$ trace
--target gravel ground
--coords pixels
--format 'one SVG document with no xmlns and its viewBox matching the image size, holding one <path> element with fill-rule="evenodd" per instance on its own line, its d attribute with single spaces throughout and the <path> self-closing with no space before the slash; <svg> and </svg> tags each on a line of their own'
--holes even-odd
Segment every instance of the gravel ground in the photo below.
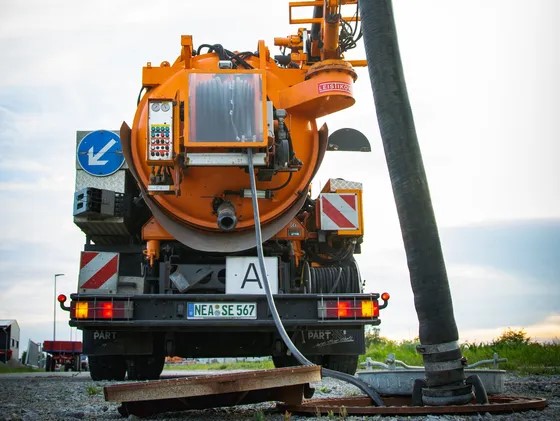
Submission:
<svg viewBox="0 0 560 421">
<path fill-rule="evenodd" d="M 114 383 L 103 381 L 92 381 L 86 373 L 79 373 L 63 376 L 51 373 L 44 373 L 40 376 L 21 373 L 21 374 L 0 374 L 0 421 L 87 420 L 124 420 L 117 411 L 118 404 L 104 401 L 103 387 Z M 547 398 L 549 405 L 545 410 L 501 415 L 480 414 L 465 416 L 439 416 L 431 415 L 415 417 L 348 416 L 345 420 L 427 420 L 431 421 L 454 420 L 560 420 L 560 376 L 519 376 L 506 374 L 505 395 Z M 212 420 L 216 421 L 243 420 L 281 420 L 288 419 L 298 421 L 318 418 L 292 415 L 288 418 L 274 409 L 274 402 L 261 404 L 193 411 L 186 411 L 162 414 L 147 419 L 154 420 Z M 354 386 L 332 379 L 323 379 L 322 382 L 312 385 L 316 390 L 314 398 L 353 396 L 362 394 Z M 321 417 L 325 420 L 334 420 L 343 419 L 339 415 Z M 129 420 L 139 419 L 134 416 L 128 416 Z"/>
</svg>

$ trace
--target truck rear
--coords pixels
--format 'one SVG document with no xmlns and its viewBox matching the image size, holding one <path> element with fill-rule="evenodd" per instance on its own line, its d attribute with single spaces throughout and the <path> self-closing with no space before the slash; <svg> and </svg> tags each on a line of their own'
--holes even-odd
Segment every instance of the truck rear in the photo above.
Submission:
<svg viewBox="0 0 560 421">
<path fill-rule="evenodd" d="M 369 151 L 368 139 L 350 128 L 329 135 L 327 126 L 317 127 L 317 119 L 353 105 L 352 85 L 357 75 L 336 47 L 326 56 L 301 29 L 296 36 L 274 40 L 287 54 L 273 58 L 262 40 L 256 52 L 231 52 L 219 44 L 194 46 L 191 36 L 182 36 L 180 55 L 172 64 L 166 61 L 157 66 L 147 63 L 142 72 L 142 89 L 132 127 L 123 122 L 120 131 L 103 130 L 78 132 L 74 221 L 87 236 L 80 260 L 78 291 L 70 297 L 70 325 L 83 330 L 84 352 L 88 355 L 91 377 L 98 379 L 148 379 L 158 378 L 167 355 L 194 358 L 271 356 L 276 366 L 292 365 L 296 362 L 278 335 L 264 292 L 264 282 L 269 282 L 280 317 L 293 342 L 311 361 L 335 370 L 354 374 L 359 354 L 364 352 L 364 328 L 380 324 L 379 311 L 387 305 L 389 294 L 363 293 L 363 281 L 354 255 L 360 253 L 364 233 L 362 183 L 331 177 L 317 197 L 311 197 L 311 183 L 327 151 Z M 258 224 L 262 231 L 265 273 L 260 270 L 255 233 Z"/>
<path fill-rule="evenodd" d="M 83 350 L 82 342 L 76 341 L 43 341 L 42 352 L 47 353 L 45 368 L 45 370 L 53 372 L 56 371 L 57 367 L 62 371 L 81 371 L 82 369 L 81 359 Z"/>
<path fill-rule="evenodd" d="M 92 379 L 123 379 L 127 371 L 129 379 L 157 379 L 163 368 L 165 355 L 192 358 L 271 356 L 277 367 L 296 365 L 276 330 L 264 292 L 263 281 L 255 256 L 231 256 L 188 253 L 176 243 L 169 242 L 170 256 L 153 269 L 145 262 L 142 245 L 86 245 L 80 260 L 79 291 L 71 296 L 70 324 L 83 330 L 84 353 L 88 355 Z M 282 322 L 299 350 L 312 361 L 335 370 L 351 373 L 356 371 L 358 355 L 364 352 L 364 325 L 379 325 L 379 309 L 387 305 L 388 295 L 382 301 L 377 293 L 362 294 L 358 269 L 354 260 L 334 266 L 322 267 L 303 266 L 308 275 L 297 272 L 290 256 L 275 255 L 268 244 L 267 275 Z"/>
</svg>

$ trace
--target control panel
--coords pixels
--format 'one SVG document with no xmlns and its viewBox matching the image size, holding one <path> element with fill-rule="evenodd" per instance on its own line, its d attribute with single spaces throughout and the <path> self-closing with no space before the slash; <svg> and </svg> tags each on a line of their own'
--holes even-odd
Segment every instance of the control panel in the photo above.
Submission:
<svg viewBox="0 0 560 421">
<path fill-rule="evenodd" d="M 147 162 L 155 162 L 161 163 L 166 161 L 172 163 L 174 154 L 173 139 L 173 100 L 154 99 L 149 101 L 148 118 L 148 131 L 147 154 Z"/>
</svg>

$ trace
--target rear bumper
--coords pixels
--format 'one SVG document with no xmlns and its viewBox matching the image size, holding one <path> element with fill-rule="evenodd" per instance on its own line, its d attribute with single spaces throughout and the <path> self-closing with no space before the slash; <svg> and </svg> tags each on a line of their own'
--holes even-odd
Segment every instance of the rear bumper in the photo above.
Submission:
<svg viewBox="0 0 560 421">
<path fill-rule="evenodd" d="M 81 301 L 100 302 L 109 300 L 115 302 L 127 302 L 127 308 L 133 309 L 127 317 L 76 319 L 71 313 L 70 326 L 82 329 L 105 329 L 131 331 L 206 331 L 210 330 L 275 331 L 275 325 L 265 296 L 259 295 L 190 294 L 156 295 L 119 295 L 71 294 L 72 306 Z M 280 318 L 287 329 L 298 327 L 343 328 L 360 327 L 367 325 L 378 325 L 381 319 L 376 315 L 366 318 L 349 317 L 341 318 L 328 318 L 321 314 L 320 308 L 326 301 L 345 300 L 356 302 L 363 300 L 372 300 L 377 304 L 380 294 L 277 294 L 274 299 Z M 206 303 L 204 302 L 231 303 L 256 303 L 256 319 L 238 318 L 220 318 L 190 319 L 187 314 L 188 303 Z"/>
</svg>

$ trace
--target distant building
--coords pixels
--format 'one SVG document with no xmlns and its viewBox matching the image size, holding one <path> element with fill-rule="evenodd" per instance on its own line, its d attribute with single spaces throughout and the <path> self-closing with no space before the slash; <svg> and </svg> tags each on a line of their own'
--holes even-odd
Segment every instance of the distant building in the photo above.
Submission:
<svg viewBox="0 0 560 421">
<path fill-rule="evenodd" d="M 13 360 L 17 361 L 19 357 L 19 353 L 20 331 L 19 326 L 16 320 L 0 320 L 0 361 L 5 363 L 12 359 Z"/>
<path fill-rule="evenodd" d="M 42 364 L 44 361 L 44 357 L 41 351 L 41 345 L 30 340 L 28 340 L 28 346 L 27 353 L 25 353 L 26 358 L 22 363 L 30 366 L 44 368 Z"/>
</svg>

